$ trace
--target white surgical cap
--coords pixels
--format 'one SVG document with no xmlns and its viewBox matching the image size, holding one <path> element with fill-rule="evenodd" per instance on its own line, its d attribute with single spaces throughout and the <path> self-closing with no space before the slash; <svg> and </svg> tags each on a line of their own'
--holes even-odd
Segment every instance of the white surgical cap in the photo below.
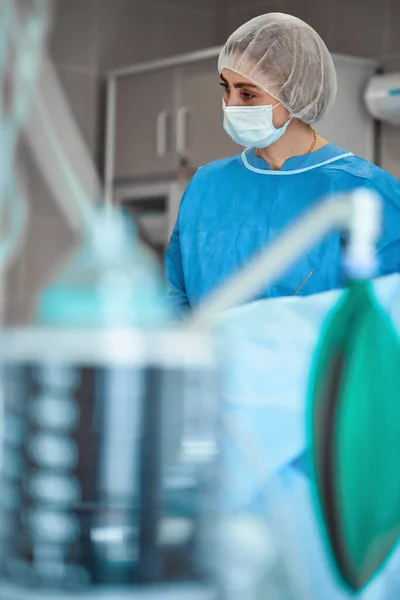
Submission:
<svg viewBox="0 0 400 600">
<path fill-rule="evenodd" d="M 219 56 L 218 70 L 229 69 L 247 78 L 272 95 L 288 109 L 292 116 L 310 124 L 316 121 L 329 109 L 335 98 L 337 87 L 336 71 L 332 58 L 324 42 L 314 29 L 298 18 L 280 13 L 270 13 L 255 18 L 244 24 L 230 36 Z"/>
</svg>

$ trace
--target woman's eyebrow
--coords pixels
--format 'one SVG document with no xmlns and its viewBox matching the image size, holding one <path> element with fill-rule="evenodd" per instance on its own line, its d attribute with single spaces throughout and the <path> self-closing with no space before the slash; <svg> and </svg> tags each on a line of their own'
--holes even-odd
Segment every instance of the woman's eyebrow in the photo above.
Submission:
<svg viewBox="0 0 400 600">
<path fill-rule="evenodd" d="M 260 87 L 256 85 L 249 82 L 238 82 L 239 83 L 236 83 L 232 86 L 236 89 L 249 88 L 258 88 Z"/>
<path fill-rule="evenodd" d="M 250 82 L 239 82 L 232 85 L 235 89 L 250 88 L 256 88 L 260 87 Z M 220 76 L 221 79 L 225 84 L 230 85 L 226 79 L 221 75 Z"/>
</svg>

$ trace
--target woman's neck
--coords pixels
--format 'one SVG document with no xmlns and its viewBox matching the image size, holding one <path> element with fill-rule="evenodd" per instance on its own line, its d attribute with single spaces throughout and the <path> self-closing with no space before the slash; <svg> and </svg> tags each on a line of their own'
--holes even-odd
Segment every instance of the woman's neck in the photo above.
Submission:
<svg viewBox="0 0 400 600">
<path fill-rule="evenodd" d="M 284 136 L 270 146 L 258 149 L 257 155 L 265 160 L 273 170 L 280 170 L 287 160 L 296 156 L 301 156 L 307 154 L 320 148 L 329 143 L 318 135 L 314 145 L 315 139 L 313 129 L 308 125 L 296 119 L 290 123 Z"/>
</svg>

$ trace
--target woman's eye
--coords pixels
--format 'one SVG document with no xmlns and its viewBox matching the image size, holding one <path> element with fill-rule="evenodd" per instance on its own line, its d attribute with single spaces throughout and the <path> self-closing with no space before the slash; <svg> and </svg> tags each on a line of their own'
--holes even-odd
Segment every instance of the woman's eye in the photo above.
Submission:
<svg viewBox="0 0 400 600">
<path fill-rule="evenodd" d="M 224 88 L 225 92 L 229 92 L 229 85 L 224 83 L 220 83 L 220 86 Z"/>
<path fill-rule="evenodd" d="M 256 95 L 254 94 L 252 94 L 248 92 L 242 92 L 242 96 L 244 97 L 248 100 L 250 100 L 256 98 Z"/>
</svg>

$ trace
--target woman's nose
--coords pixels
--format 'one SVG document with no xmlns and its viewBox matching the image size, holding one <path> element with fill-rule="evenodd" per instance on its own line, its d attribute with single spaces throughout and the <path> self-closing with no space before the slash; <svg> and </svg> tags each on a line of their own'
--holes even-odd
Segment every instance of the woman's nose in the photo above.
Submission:
<svg viewBox="0 0 400 600">
<path fill-rule="evenodd" d="M 242 103 L 240 97 L 236 96 L 238 95 L 230 94 L 228 98 L 226 100 L 226 106 L 229 107 L 240 106 Z"/>
</svg>

